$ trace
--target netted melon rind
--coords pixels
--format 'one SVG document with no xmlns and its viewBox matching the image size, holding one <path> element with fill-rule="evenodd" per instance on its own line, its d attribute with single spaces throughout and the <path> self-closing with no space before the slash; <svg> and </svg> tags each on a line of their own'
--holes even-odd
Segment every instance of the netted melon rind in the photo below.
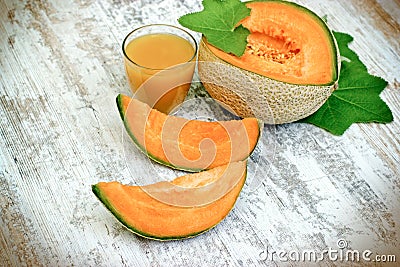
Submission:
<svg viewBox="0 0 400 267">
<path fill-rule="evenodd" d="M 299 85 L 282 82 L 236 67 L 215 56 L 207 46 L 203 37 L 200 43 L 198 69 L 200 78 L 207 92 L 214 98 L 222 102 L 231 108 L 238 116 L 243 117 L 254 116 L 268 124 L 282 124 L 297 121 L 310 115 L 317 111 L 328 98 L 337 86 L 337 81 L 329 85 Z"/>
</svg>

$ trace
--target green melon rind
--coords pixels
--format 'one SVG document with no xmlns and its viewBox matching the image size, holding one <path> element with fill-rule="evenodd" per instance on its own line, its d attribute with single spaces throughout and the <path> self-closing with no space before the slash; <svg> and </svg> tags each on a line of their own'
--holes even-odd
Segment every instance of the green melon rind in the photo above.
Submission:
<svg viewBox="0 0 400 267">
<path fill-rule="evenodd" d="M 177 166 L 173 165 L 170 163 L 162 160 L 147 151 L 138 141 L 135 136 L 130 129 L 130 126 L 125 118 L 125 111 L 122 104 L 122 99 L 123 95 L 119 93 L 116 100 L 120 116 L 129 135 L 133 141 L 134 143 L 139 149 L 143 153 L 149 158 L 154 161 L 160 164 L 170 167 L 174 169 L 186 171 L 191 172 L 199 172 L 203 170 L 204 169 L 190 168 L 181 166 Z"/>
<path fill-rule="evenodd" d="M 92 191 L 95 195 L 100 201 L 113 215 L 123 226 L 132 231 L 136 234 L 140 236 L 147 236 L 142 232 L 127 224 L 122 215 L 115 209 L 113 205 L 109 202 L 107 197 L 98 186 L 98 184 L 94 184 L 96 185 L 92 185 Z"/>
<path fill-rule="evenodd" d="M 160 159 L 156 156 L 150 153 L 139 143 L 134 135 L 130 129 L 130 126 L 125 119 L 125 111 L 122 104 L 122 98 L 125 95 L 119 94 L 116 99 L 117 104 L 120 116 L 129 135 L 133 141 L 134 143 L 139 149 L 141 151 L 152 160 L 156 162 L 174 169 L 186 171 L 191 172 L 199 172 L 207 169 L 192 168 L 183 166 L 177 166 L 172 164 L 168 162 L 166 162 Z M 260 120 L 256 119 L 258 120 L 259 132 L 256 143 L 257 144 L 261 136 L 262 130 L 263 125 L 264 127 L 264 123 Z M 240 160 L 242 161 L 247 159 L 251 155 L 254 150 L 256 146 L 256 144 L 253 149 L 246 158 Z"/>
<path fill-rule="evenodd" d="M 100 201 L 113 215 L 125 228 L 137 235 L 145 238 L 157 240 L 162 241 L 176 240 L 180 239 L 193 237 L 202 233 L 208 230 L 207 228 L 203 231 L 191 234 L 192 235 L 184 236 L 179 236 L 161 237 L 155 236 L 141 231 L 128 224 L 125 220 L 122 214 L 121 215 L 108 200 L 107 196 L 103 194 L 103 193 L 96 183 L 95 185 L 92 185 L 92 191 Z"/>
<path fill-rule="evenodd" d="M 94 184 L 92 187 L 92 191 L 95 195 L 100 201 L 113 215 L 122 225 L 130 231 L 139 236 L 150 239 L 161 241 L 169 241 L 190 238 L 197 236 L 213 228 L 223 220 L 226 218 L 226 217 L 234 207 L 237 200 L 240 194 L 240 193 L 236 196 L 235 200 L 231 208 L 223 218 L 216 224 L 210 227 L 200 231 L 188 235 L 180 236 L 162 236 L 162 237 L 149 234 L 139 230 L 132 226 L 127 223 L 124 218 L 122 214 L 119 213 L 110 202 L 107 197 L 98 186 L 98 184 Z M 246 163 L 244 178 L 239 192 L 241 192 L 247 178 L 247 165 Z"/>
<path fill-rule="evenodd" d="M 337 43 L 332 32 L 327 25 L 325 21 L 312 11 L 303 6 L 291 2 L 278 0 L 260 0 L 250 2 L 277 2 L 288 5 L 291 5 L 310 15 L 318 23 L 319 23 L 329 37 L 333 54 L 336 60 L 332 62 L 334 65 L 334 76 L 331 82 L 322 85 L 306 84 L 297 84 L 280 81 L 233 65 L 218 57 L 211 52 L 201 39 L 200 45 L 198 70 L 200 78 L 205 88 L 210 95 L 232 109 L 235 113 L 241 117 L 255 116 L 268 124 L 281 124 L 297 121 L 312 114 L 319 109 L 337 87 L 340 70 L 340 56 Z M 238 84 L 234 81 L 230 81 L 230 77 L 239 75 L 247 78 L 243 83 Z M 231 68 L 215 66 L 201 63 L 213 62 L 222 64 Z M 319 92 L 312 95 L 313 99 L 307 103 L 304 102 L 308 97 L 309 92 Z M 251 85 L 246 84 L 246 80 L 251 81 Z M 254 94 L 258 94 L 260 96 L 254 99 Z M 225 81 L 223 85 L 219 84 L 221 80 Z M 251 88 L 258 88 L 257 92 Z"/>
</svg>

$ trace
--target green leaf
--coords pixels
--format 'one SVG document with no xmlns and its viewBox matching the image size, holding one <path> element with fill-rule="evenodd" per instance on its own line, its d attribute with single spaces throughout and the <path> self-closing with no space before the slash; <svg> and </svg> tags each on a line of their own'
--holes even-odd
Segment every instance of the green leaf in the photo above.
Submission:
<svg viewBox="0 0 400 267">
<path fill-rule="evenodd" d="M 334 32 L 339 48 L 342 61 L 338 87 L 316 113 L 300 121 L 313 124 L 326 130 L 335 135 L 341 135 L 354 123 L 363 122 L 361 123 L 372 122 L 387 123 L 393 121 L 393 117 L 389 108 L 386 104 L 379 96 L 381 92 L 385 89 L 387 83 L 384 79 L 369 74 L 366 67 L 360 60 L 357 54 L 349 48 L 349 44 L 353 39 L 350 35 L 338 32 Z"/>
<path fill-rule="evenodd" d="M 244 3 L 239 0 L 203 0 L 202 4 L 204 8 L 202 11 L 185 15 L 179 18 L 179 23 L 183 26 L 190 29 L 204 34 L 210 44 L 228 53 L 232 53 L 240 57 L 244 52 L 247 44 L 247 37 L 250 33 L 249 30 L 238 24 L 242 19 L 250 15 L 250 10 Z"/>
<path fill-rule="evenodd" d="M 337 32 L 333 32 L 336 40 L 338 44 L 339 50 L 343 61 L 347 61 L 352 63 L 352 67 L 355 66 L 365 69 L 366 72 L 368 70 L 367 69 L 365 65 L 361 62 L 358 56 L 354 51 L 349 48 L 349 44 L 353 41 L 353 37 L 350 35 L 345 33 Z"/>
</svg>

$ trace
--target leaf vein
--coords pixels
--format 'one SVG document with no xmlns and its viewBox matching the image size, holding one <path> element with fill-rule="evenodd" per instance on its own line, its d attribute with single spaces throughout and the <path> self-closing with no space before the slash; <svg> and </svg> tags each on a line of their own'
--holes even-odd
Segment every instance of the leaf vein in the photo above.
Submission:
<svg viewBox="0 0 400 267">
<path fill-rule="evenodd" d="M 385 117 L 381 115 L 383 114 L 378 113 L 368 109 L 365 107 L 361 105 L 354 102 L 352 102 L 346 99 L 335 94 L 333 94 L 333 96 L 344 102 L 356 107 L 370 114 L 372 114 L 378 117 L 379 118 L 383 118 Z"/>
</svg>

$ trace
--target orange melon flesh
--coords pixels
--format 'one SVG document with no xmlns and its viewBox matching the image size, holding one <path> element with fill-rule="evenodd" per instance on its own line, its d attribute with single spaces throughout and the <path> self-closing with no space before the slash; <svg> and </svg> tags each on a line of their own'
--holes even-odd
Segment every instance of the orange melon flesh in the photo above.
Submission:
<svg viewBox="0 0 400 267">
<path fill-rule="evenodd" d="M 180 194 L 176 194 L 175 191 L 169 192 L 163 182 L 143 187 L 137 186 L 124 185 L 117 182 L 101 182 L 92 186 L 92 190 L 105 206 L 115 215 L 118 220 L 135 233 L 145 237 L 162 240 L 177 239 L 189 237 L 197 235 L 209 229 L 219 223 L 230 211 L 233 207 L 246 179 L 246 161 L 232 163 L 199 173 L 191 174 L 176 178 L 171 184 L 182 188 Z M 146 187 L 163 191 L 170 196 L 170 201 L 175 203 L 174 198 L 181 198 L 191 199 L 193 196 L 194 188 L 203 188 L 204 196 L 208 193 L 212 197 L 216 188 L 221 185 L 217 182 L 224 174 L 230 178 L 225 180 L 225 182 L 230 181 L 233 186 L 220 197 L 215 197 L 215 201 L 209 203 L 201 206 L 185 207 L 173 205 L 160 201 L 155 198 L 147 191 Z"/>
<path fill-rule="evenodd" d="M 126 128 L 132 139 L 139 147 L 144 152 L 152 159 L 163 164 L 179 169 L 194 171 L 209 169 L 229 163 L 246 159 L 256 146 L 260 133 L 260 126 L 258 120 L 254 118 L 248 118 L 241 120 L 224 121 L 214 122 L 191 120 L 167 115 L 149 107 L 147 104 L 120 94 L 117 98 L 117 104 Z"/>
<path fill-rule="evenodd" d="M 251 9 L 251 15 L 240 22 L 251 32 L 248 38 L 248 44 L 244 54 L 239 57 L 224 52 L 207 43 L 210 50 L 219 58 L 235 66 L 273 79 L 293 84 L 313 84 L 317 85 L 333 83 L 337 79 L 336 66 L 337 57 L 331 35 L 327 30 L 326 26 L 322 26 L 322 21 L 308 10 L 296 4 L 282 1 L 268 1 L 264 2 L 253 2 L 245 4 Z"/>
</svg>

